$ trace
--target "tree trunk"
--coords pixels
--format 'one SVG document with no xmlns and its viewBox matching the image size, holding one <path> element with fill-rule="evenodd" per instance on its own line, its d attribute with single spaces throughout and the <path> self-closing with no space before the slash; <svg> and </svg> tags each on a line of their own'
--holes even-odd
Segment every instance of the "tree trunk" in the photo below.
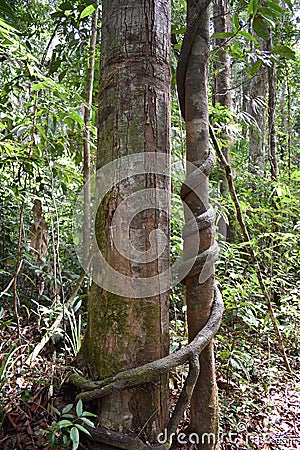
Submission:
<svg viewBox="0 0 300 450">
<path fill-rule="evenodd" d="M 132 368 L 165 356 L 169 349 L 168 326 L 168 293 L 164 287 L 155 295 L 151 295 L 145 284 L 144 295 L 134 291 L 132 297 L 126 294 L 128 288 L 139 278 L 151 278 L 169 269 L 169 243 L 157 260 L 145 263 L 138 262 L 132 258 L 132 248 L 123 256 L 116 246 L 116 239 L 122 231 L 125 219 L 121 216 L 119 222 L 114 222 L 113 216 L 128 196 L 145 189 L 147 200 L 154 195 L 154 205 L 143 211 L 144 204 L 134 204 L 134 195 L 125 207 L 126 212 L 132 219 L 129 225 L 129 238 L 134 250 L 143 253 L 156 246 L 156 254 L 160 251 L 159 242 L 151 239 L 150 233 L 157 229 L 169 239 L 169 198 L 170 186 L 169 177 L 146 172 L 130 178 L 130 173 L 135 170 L 135 154 L 160 151 L 169 156 L 170 146 L 170 0 L 151 0 L 144 2 L 137 0 L 104 0 L 102 4 L 102 31 L 101 76 L 99 92 L 99 126 L 97 160 L 97 169 L 106 173 L 106 165 L 113 161 L 117 161 L 114 171 L 115 186 L 104 198 L 97 213 L 95 228 L 97 242 L 108 264 L 125 277 L 124 295 L 117 292 L 122 286 L 110 289 L 93 284 L 88 302 L 88 322 L 85 337 L 79 359 L 91 367 L 95 377 L 105 378 L 122 370 Z M 165 427 L 168 416 L 168 400 L 167 377 L 163 376 L 155 383 L 116 392 L 102 399 L 99 405 L 99 425 L 122 432 L 130 431 L 141 433 L 140 437 L 154 440 L 159 432 Z M 124 164 L 129 178 L 120 182 Z M 121 239 L 120 244 L 126 247 L 128 242 Z M 98 267 L 94 267 L 95 272 L 103 270 Z M 129 155 L 129 160 L 120 159 Z"/>
<path fill-rule="evenodd" d="M 231 83 L 231 73 L 230 56 L 225 46 L 226 44 L 226 39 L 217 38 L 215 41 L 215 45 L 216 51 L 214 65 L 215 76 L 214 77 L 214 88 L 213 103 L 215 107 L 218 104 L 226 108 L 231 112 L 232 108 Z M 213 15 L 214 33 L 230 32 L 231 29 L 230 22 L 229 6 L 226 0 L 215 0 L 213 4 Z M 223 143 L 222 152 L 227 162 L 230 163 L 230 150 L 232 142 L 232 134 L 229 129 L 229 127 L 224 125 L 221 131 L 220 137 Z M 224 223 L 219 231 L 224 234 L 228 242 L 232 242 L 234 238 L 234 228 L 233 221 L 229 218 L 228 224 Z M 223 172 L 218 175 L 220 186 L 220 190 L 221 194 L 226 195 L 228 191 L 226 177 Z M 230 213 L 231 218 L 235 216 Z"/>
<path fill-rule="evenodd" d="M 95 61 L 95 55 L 97 34 L 98 12 L 98 6 L 94 12 L 92 18 L 89 59 L 86 86 L 86 97 L 85 95 L 86 104 L 84 107 L 84 123 L 85 125 L 83 135 L 83 178 L 85 184 L 90 176 L 90 130 L 91 114 L 93 95 Z M 83 229 L 83 258 L 88 258 L 89 252 L 90 232 L 91 234 L 90 225 L 91 219 L 90 215 L 91 193 L 89 184 L 87 184 L 84 191 L 84 206 Z"/>
<path fill-rule="evenodd" d="M 195 166 L 201 165 L 210 156 L 209 139 L 207 82 L 208 75 L 209 41 L 209 6 L 204 9 L 201 15 L 200 21 L 188 61 L 185 79 L 185 105 L 187 162 L 192 162 L 192 166 L 187 165 L 187 177 L 191 176 L 191 171 L 195 170 Z M 201 372 L 194 391 L 191 402 L 191 412 L 190 427 L 191 431 L 197 433 L 200 439 L 199 449 L 213 449 L 217 447 L 218 431 L 217 389 L 216 383 L 213 345 L 212 341 L 201 354 L 200 359 Z M 185 278 L 189 340 L 193 339 L 198 331 L 204 326 L 209 316 L 213 299 L 214 283 L 214 276 L 210 275 L 204 282 L 199 282 L 199 272 L 193 275 L 193 271 Z M 200 177 L 201 180 L 196 192 L 191 191 L 185 198 L 185 219 L 187 223 L 191 218 L 191 214 L 198 217 L 208 209 L 208 176 Z M 210 248 L 214 241 L 215 227 L 210 223 L 199 231 L 200 236 L 198 252 L 199 254 Z M 194 255 L 195 243 L 195 233 L 184 239 L 184 260 L 188 260 Z M 192 21 L 197 1 L 188 0 L 188 25 Z"/>
<path fill-rule="evenodd" d="M 265 160 L 265 153 L 264 148 L 265 144 L 266 114 L 266 105 L 265 103 L 267 95 L 268 77 L 268 70 L 265 65 L 262 65 L 250 83 L 250 87 L 248 97 L 247 112 L 251 115 L 255 122 L 255 124 L 250 128 L 249 135 L 249 164 L 248 168 L 250 173 L 257 177 L 262 176 L 264 172 Z M 260 47 L 261 51 L 266 51 L 266 45 L 265 40 L 256 36 L 256 37 L 260 43 Z"/>
<path fill-rule="evenodd" d="M 215 75 L 214 80 L 214 92 L 213 101 L 215 106 L 218 102 L 222 106 L 228 108 L 228 110 L 232 110 L 231 85 L 231 74 L 230 57 L 224 45 L 226 40 L 225 39 L 215 38 L 216 56 L 214 64 Z M 229 8 L 226 0 L 215 0 L 213 6 L 213 15 L 214 33 L 230 32 L 230 21 Z M 221 136 L 225 141 L 227 145 L 222 146 L 222 151 L 227 161 L 229 162 L 229 156 L 231 141 L 231 137 L 228 130 L 224 129 Z M 223 185 L 226 185 L 225 179 Z"/>
<path fill-rule="evenodd" d="M 277 150 L 276 140 L 275 119 L 276 97 L 276 71 L 275 62 L 271 61 L 270 65 L 268 68 L 268 152 L 270 165 L 271 175 L 274 180 L 277 180 L 278 176 Z M 267 47 L 269 51 L 272 49 L 272 36 L 270 36 Z"/>
</svg>

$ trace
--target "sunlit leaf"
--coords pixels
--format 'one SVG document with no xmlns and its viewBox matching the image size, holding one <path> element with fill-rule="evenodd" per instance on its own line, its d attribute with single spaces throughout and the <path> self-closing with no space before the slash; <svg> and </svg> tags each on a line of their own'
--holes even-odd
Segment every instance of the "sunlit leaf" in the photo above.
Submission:
<svg viewBox="0 0 300 450">
<path fill-rule="evenodd" d="M 224 32 L 216 33 L 212 35 L 212 38 L 219 39 L 224 39 L 233 37 L 236 33 L 237 32 L 234 31 L 230 32 Z"/>
<path fill-rule="evenodd" d="M 248 5 L 247 12 L 248 16 L 255 16 L 256 12 L 257 12 L 258 4 L 258 0 L 250 0 Z"/>
<path fill-rule="evenodd" d="M 238 34 L 251 41 L 256 42 L 254 43 L 258 44 L 258 40 L 251 34 L 250 33 L 245 31 L 246 30 L 240 30 Z"/>
<path fill-rule="evenodd" d="M 92 14 L 96 7 L 94 6 L 96 5 L 88 5 L 81 13 L 79 19 L 80 20 L 86 17 L 91 14 Z"/>
</svg>

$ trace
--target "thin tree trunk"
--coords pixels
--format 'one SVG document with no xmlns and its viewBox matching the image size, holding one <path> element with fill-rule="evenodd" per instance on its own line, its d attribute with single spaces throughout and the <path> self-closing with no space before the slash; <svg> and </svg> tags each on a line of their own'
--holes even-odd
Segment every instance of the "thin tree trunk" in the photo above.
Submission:
<svg viewBox="0 0 300 450">
<path fill-rule="evenodd" d="M 85 98 L 86 102 L 84 106 L 84 123 L 85 125 L 83 135 L 83 179 L 85 183 L 90 179 L 90 166 L 91 162 L 90 151 L 90 126 L 92 111 L 93 89 L 94 81 L 95 59 L 95 54 L 97 35 L 98 11 L 98 6 L 94 12 L 92 18 L 91 34 L 90 41 L 89 60 L 86 84 L 86 94 Z M 90 184 L 87 183 L 84 190 L 84 207 L 83 230 L 83 257 L 86 261 L 88 259 L 89 251 L 90 234 L 91 210 L 90 212 L 91 197 Z"/>
<path fill-rule="evenodd" d="M 250 83 L 250 87 L 248 95 L 247 112 L 251 115 L 255 122 L 255 125 L 252 125 L 249 132 L 249 164 L 248 168 L 250 173 L 257 177 L 261 177 L 264 173 L 265 161 L 265 139 L 266 131 L 265 133 L 266 125 L 266 102 L 268 83 L 268 70 L 265 65 L 262 65 Z M 265 40 L 257 36 L 256 37 L 260 43 L 260 47 L 261 51 L 266 51 L 266 45 Z"/>
<path fill-rule="evenodd" d="M 291 176 L 291 162 L 292 138 L 293 128 L 291 124 L 291 97 L 290 86 L 290 82 L 289 71 L 287 74 L 287 119 L 288 125 L 287 130 L 288 128 L 287 148 L 288 168 L 289 179 Z"/>
<path fill-rule="evenodd" d="M 278 143 L 280 148 L 281 160 L 284 162 L 288 160 L 288 158 L 286 158 L 287 152 L 288 130 L 289 130 L 287 112 L 286 106 L 287 92 L 287 84 L 284 80 L 281 85 L 280 102 L 281 127 L 282 135 L 282 136 Z"/>
<path fill-rule="evenodd" d="M 95 228 L 97 241 L 108 264 L 128 280 L 128 287 L 138 278 L 150 278 L 169 269 L 169 248 L 168 243 L 159 258 L 146 264 L 141 264 L 132 260 L 130 252 L 124 256 L 115 248 L 113 215 L 127 197 L 140 190 L 159 189 L 155 199 L 157 209 L 140 210 L 130 223 L 129 236 L 132 247 L 143 253 L 150 249 L 149 234 L 157 228 L 169 239 L 169 220 L 168 209 L 170 185 L 168 177 L 145 172 L 120 182 L 122 165 L 126 164 L 128 176 L 135 167 L 132 161 L 138 153 L 161 152 L 168 156 L 170 149 L 170 110 L 170 0 L 160 0 L 142 2 L 138 0 L 104 0 L 102 4 L 102 34 L 97 165 L 97 170 L 104 170 L 111 161 L 120 161 L 122 157 L 130 156 L 129 162 L 116 165 L 115 174 L 116 185 L 104 198 L 97 214 Z M 125 369 L 136 367 L 165 356 L 169 349 L 168 326 L 168 291 L 150 297 L 145 286 L 144 298 L 133 298 L 113 293 L 93 283 L 88 301 L 88 322 L 85 337 L 79 359 L 88 364 L 95 377 L 105 378 Z M 99 406 L 99 425 L 118 431 L 132 431 L 138 433 L 141 438 L 151 440 L 165 427 L 168 416 L 168 398 L 167 375 L 157 376 L 156 383 L 115 392 L 102 399 Z M 129 202 L 127 213 L 131 213 L 137 205 Z M 123 221 L 114 224 L 120 233 Z M 162 191 L 166 200 L 161 201 Z M 95 266 L 94 271 L 102 270 Z"/>
<path fill-rule="evenodd" d="M 215 106 L 218 102 L 222 106 L 228 108 L 228 110 L 232 110 L 231 85 L 231 74 L 230 57 L 225 47 L 225 39 L 219 38 L 215 39 L 216 57 L 214 64 L 215 75 L 214 80 L 214 92 L 213 101 Z M 228 4 L 226 0 L 215 0 L 213 4 L 213 15 L 214 33 L 230 32 L 230 17 Z M 222 151 L 227 161 L 229 162 L 229 157 L 231 142 L 231 135 L 225 128 L 222 133 L 222 139 L 225 139 L 226 144 L 222 147 Z M 223 185 L 222 189 L 226 189 Z M 226 184 L 225 179 L 224 182 Z"/>
<path fill-rule="evenodd" d="M 271 175 L 274 180 L 277 180 L 278 176 L 277 150 L 276 139 L 275 119 L 276 97 L 276 68 L 275 64 L 272 60 L 268 70 L 268 147 L 269 153 L 268 151 L 270 165 Z M 272 37 L 270 36 L 268 43 L 268 50 L 271 50 L 272 46 Z"/>
<path fill-rule="evenodd" d="M 216 38 L 215 43 L 216 52 L 214 64 L 214 69 L 215 73 L 214 80 L 214 88 L 213 103 L 215 107 L 218 104 L 226 108 L 231 112 L 232 108 L 231 83 L 231 71 L 230 56 L 225 46 L 226 44 L 226 39 Z M 213 4 L 213 15 L 214 33 L 230 32 L 231 29 L 230 22 L 229 6 L 226 0 L 215 0 Z M 222 147 L 223 154 L 227 162 L 230 163 L 230 151 L 232 143 L 232 134 L 228 126 L 224 125 L 222 129 L 220 137 L 224 144 Z M 231 219 L 234 215 L 230 214 L 229 220 L 228 224 L 223 223 L 221 233 L 224 232 L 227 241 L 232 242 L 234 238 L 234 226 Z M 226 196 L 228 191 L 227 182 L 223 172 L 217 175 L 220 183 L 220 193 Z"/>
<path fill-rule="evenodd" d="M 210 9 L 208 5 L 202 12 L 198 28 L 190 54 L 186 71 L 185 82 L 185 105 L 187 161 L 197 166 L 205 161 L 209 156 L 208 98 L 207 89 L 209 49 L 209 15 Z M 190 427 L 191 431 L 197 433 L 200 439 L 199 449 L 215 449 L 218 438 L 218 425 L 217 392 L 213 346 L 211 342 L 200 355 L 200 363 L 201 371 L 191 401 L 191 412 Z M 204 282 L 199 283 L 199 270 L 197 274 L 187 276 L 185 280 L 189 339 L 192 340 L 200 329 L 204 326 L 209 316 L 213 299 L 214 283 L 214 275 L 209 276 Z M 205 212 L 208 207 L 208 177 L 203 177 L 197 190 L 198 194 L 192 191 L 185 197 L 185 202 L 189 207 L 185 206 L 185 219 L 187 223 L 191 217 L 191 212 L 195 217 Z M 200 238 L 198 254 L 208 250 L 214 241 L 215 230 L 214 225 L 210 224 L 199 231 Z M 183 255 L 185 260 L 190 259 L 195 247 L 195 235 L 193 234 L 185 238 Z M 192 19 L 197 5 L 197 0 L 188 0 L 188 26 Z M 187 165 L 187 177 L 191 176 Z"/>
</svg>

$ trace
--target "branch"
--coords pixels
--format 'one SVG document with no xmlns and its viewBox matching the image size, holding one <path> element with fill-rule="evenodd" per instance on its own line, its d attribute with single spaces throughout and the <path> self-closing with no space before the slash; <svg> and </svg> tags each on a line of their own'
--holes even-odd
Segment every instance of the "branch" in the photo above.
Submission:
<svg viewBox="0 0 300 450">
<path fill-rule="evenodd" d="M 21 260 L 19 266 L 18 264 L 17 272 L 15 272 L 13 277 L 10 281 L 6 287 L 0 294 L 0 298 L 7 293 L 14 282 L 15 277 L 18 275 L 22 266 L 23 260 Z"/>
</svg>

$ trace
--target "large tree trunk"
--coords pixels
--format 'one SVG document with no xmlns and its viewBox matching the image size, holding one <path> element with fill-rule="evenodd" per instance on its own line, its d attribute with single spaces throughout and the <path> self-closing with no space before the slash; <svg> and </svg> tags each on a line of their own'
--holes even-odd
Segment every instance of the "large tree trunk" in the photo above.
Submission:
<svg viewBox="0 0 300 450">
<path fill-rule="evenodd" d="M 199 25 L 189 57 L 185 77 L 185 108 L 187 161 L 193 164 L 191 166 L 187 165 L 187 180 L 190 176 L 192 171 L 210 157 L 209 138 L 207 85 L 208 75 L 209 41 L 209 6 L 202 12 Z M 217 447 L 212 441 L 218 442 L 218 423 L 217 392 L 213 346 L 212 341 L 200 355 L 200 362 L 201 372 L 191 400 L 191 414 L 190 425 L 191 431 L 197 433 L 200 439 L 199 449 L 212 449 Z M 185 279 L 189 340 L 192 340 L 200 329 L 205 325 L 210 314 L 214 290 L 214 276 L 210 275 L 204 282 L 199 281 L 199 270 L 195 275 L 193 270 Z M 208 209 L 208 176 L 200 177 L 197 192 L 191 191 L 185 198 L 185 217 L 187 224 L 191 218 L 191 212 L 194 217 L 202 214 Z M 199 231 L 200 235 L 198 253 L 200 254 L 210 248 L 214 241 L 215 229 L 212 223 L 208 223 Z M 191 234 L 184 239 L 184 259 L 188 260 L 195 255 L 195 235 Z M 198 2 L 194 0 L 188 0 L 188 26 L 192 19 Z M 210 432 L 213 436 L 209 437 Z"/>
<path fill-rule="evenodd" d="M 142 189 L 150 191 L 149 198 L 153 195 L 152 189 L 159 189 L 154 200 L 155 207 L 142 211 L 143 206 L 129 201 L 127 211 L 130 216 L 136 206 L 140 211 L 130 223 L 129 238 L 134 248 L 143 253 L 159 243 L 148 239 L 150 234 L 156 228 L 169 237 L 168 197 L 170 189 L 168 176 L 144 173 L 118 183 L 125 163 L 129 178 L 131 170 L 135 170 L 134 155 L 141 152 L 162 152 L 169 155 L 170 145 L 169 123 L 170 85 L 170 0 L 149 0 L 145 2 L 138 0 L 104 0 L 102 4 L 102 34 L 101 73 L 99 103 L 99 134 L 97 158 L 97 169 L 102 169 L 110 162 L 129 155 L 134 158 L 116 166 L 115 171 L 116 186 L 105 197 L 98 212 L 95 226 L 97 241 L 106 260 L 117 272 L 123 274 L 128 281 L 123 292 L 135 279 L 153 277 L 169 268 L 169 248 L 167 244 L 161 256 L 152 262 L 138 263 L 132 259 L 130 251 L 123 257 L 114 244 L 113 230 L 122 233 L 123 217 L 113 225 L 113 216 L 119 205 L 129 196 Z M 92 366 L 95 377 L 105 378 L 123 369 L 129 369 L 160 358 L 166 355 L 169 347 L 168 330 L 168 293 L 162 288 L 159 294 L 150 296 L 145 285 L 144 298 L 132 298 L 128 295 L 123 296 L 94 284 L 88 302 L 88 322 L 80 360 Z M 141 437 L 151 440 L 164 428 L 168 414 L 168 400 L 167 377 L 163 376 L 153 384 L 116 392 L 102 399 L 99 406 L 99 417 L 100 425 L 119 431 L 141 432 Z M 142 297 L 136 291 L 132 297 Z"/>
</svg>

